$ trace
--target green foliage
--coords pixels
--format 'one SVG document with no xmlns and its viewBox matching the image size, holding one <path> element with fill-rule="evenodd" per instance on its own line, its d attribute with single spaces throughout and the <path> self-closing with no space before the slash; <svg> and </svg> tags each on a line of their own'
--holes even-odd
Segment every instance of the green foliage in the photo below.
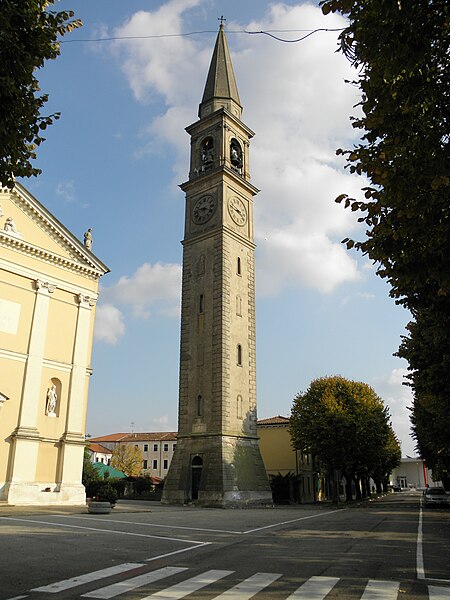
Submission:
<svg viewBox="0 0 450 600">
<path fill-rule="evenodd" d="M 0 119 L 0 184 L 12 188 L 15 177 L 26 177 L 38 175 L 41 171 L 31 165 L 30 161 L 36 158 L 36 149 L 45 139 L 42 134 L 60 115 L 56 113 L 49 116 L 41 116 L 41 110 L 48 99 L 48 94 L 39 94 L 40 90 L 35 70 L 43 67 L 46 60 L 56 58 L 60 53 L 59 37 L 82 25 L 80 20 L 71 20 L 74 14 L 71 10 L 58 12 L 47 10 L 56 0 L 2 0 L 0 14 L 0 105 L 2 109 Z"/>
<path fill-rule="evenodd" d="M 118 444 L 113 451 L 111 461 L 111 466 L 121 471 L 130 477 L 136 477 L 140 475 L 142 469 L 143 457 L 142 451 L 140 448 L 126 444 Z"/>
<path fill-rule="evenodd" d="M 353 118 L 353 126 L 362 131 L 361 142 L 350 150 L 336 150 L 348 159 L 348 170 L 365 176 L 368 180 L 362 201 L 342 194 L 335 200 L 361 215 L 359 221 L 366 225 L 366 237 L 363 241 L 343 240 L 347 247 L 359 249 L 377 264 L 377 273 L 391 284 L 391 297 L 411 311 L 414 320 L 409 324 L 407 337 L 403 340 L 398 354 L 408 361 L 410 369 L 409 381 L 414 393 L 412 424 L 419 451 L 431 466 L 450 472 L 448 415 L 450 411 L 450 258 L 449 146 L 450 114 L 448 107 L 450 95 L 450 4 L 445 0 L 324 0 L 321 4 L 324 13 L 339 12 L 348 18 L 349 25 L 340 35 L 340 48 L 357 69 L 357 79 L 353 83 L 361 92 L 361 115 Z"/>
<path fill-rule="evenodd" d="M 298 395 L 294 400 L 291 415 L 290 430 L 293 446 L 316 457 L 330 472 L 338 470 L 348 478 L 371 475 L 380 467 L 391 432 L 388 410 L 372 388 L 364 383 L 351 381 L 339 376 L 318 378 L 312 381 L 307 391 Z"/>
<path fill-rule="evenodd" d="M 92 481 L 86 489 L 86 493 L 87 497 L 97 501 L 104 501 L 112 503 L 110 504 L 115 504 L 117 500 L 119 495 L 114 485 L 114 480 L 106 481 L 100 480 L 100 481 Z"/>
<path fill-rule="evenodd" d="M 83 460 L 82 483 L 87 490 L 92 483 L 100 480 L 99 472 L 94 468 L 93 464 L 90 459 L 90 455 L 89 446 L 85 446 Z"/>
</svg>

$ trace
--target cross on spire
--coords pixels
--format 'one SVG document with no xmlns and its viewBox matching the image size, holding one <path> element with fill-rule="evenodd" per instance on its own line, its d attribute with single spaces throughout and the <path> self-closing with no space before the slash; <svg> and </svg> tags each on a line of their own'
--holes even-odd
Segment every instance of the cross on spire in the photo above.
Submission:
<svg viewBox="0 0 450 600">
<path fill-rule="evenodd" d="M 222 14 L 220 18 L 217 19 L 220 21 L 220 28 L 222 29 L 224 27 L 224 23 L 226 20 Z"/>
</svg>

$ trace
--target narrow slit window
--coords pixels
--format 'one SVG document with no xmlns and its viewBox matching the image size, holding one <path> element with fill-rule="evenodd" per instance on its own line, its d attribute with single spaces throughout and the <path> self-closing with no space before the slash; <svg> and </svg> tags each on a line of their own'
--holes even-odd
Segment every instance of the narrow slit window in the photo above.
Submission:
<svg viewBox="0 0 450 600">
<path fill-rule="evenodd" d="M 239 395 L 237 397 L 237 417 L 238 419 L 242 419 L 242 404 L 243 402 L 242 397 L 243 396 Z"/>
<path fill-rule="evenodd" d="M 200 294 L 199 301 L 199 312 L 201 315 L 204 311 L 204 295 L 202 294 Z"/>
<path fill-rule="evenodd" d="M 238 344 L 237 347 L 237 364 L 238 366 L 242 366 L 242 348 L 241 344 Z"/>
<path fill-rule="evenodd" d="M 201 395 L 200 394 L 197 398 L 197 416 L 202 416 L 203 412 L 203 399 Z"/>
<path fill-rule="evenodd" d="M 239 256 L 237 259 L 237 274 L 240 275 L 241 275 L 241 259 Z"/>
</svg>

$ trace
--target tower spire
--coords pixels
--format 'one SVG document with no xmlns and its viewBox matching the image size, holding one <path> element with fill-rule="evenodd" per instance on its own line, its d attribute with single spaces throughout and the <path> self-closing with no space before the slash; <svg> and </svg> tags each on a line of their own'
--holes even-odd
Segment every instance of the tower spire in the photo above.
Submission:
<svg viewBox="0 0 450 600">
<path fill-rule="evenodd" d="M 221 17 L 219 29 L 203 95 L 202 101 L 199 107 L 199 117 L 201 118 L 223 107 L 228 109 L 233 114 L 240 118 L 242 113 L 242 109 L 231 60 L 223 22 L 225 18 Z"/>
</svg>

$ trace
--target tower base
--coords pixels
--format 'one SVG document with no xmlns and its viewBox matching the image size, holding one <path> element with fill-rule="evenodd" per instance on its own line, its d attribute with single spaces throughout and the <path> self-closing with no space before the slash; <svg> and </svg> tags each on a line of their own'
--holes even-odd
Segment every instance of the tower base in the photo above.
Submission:
<svg viewBox="0 0 450 600">
<path fill-rule="evenodd" d="M 177 445 L 164 486 L 162 504 L 182 504 L 193 503 L 204 507 L 238 508 L 272 506 L 272 494 L 260 452 L 257 438 L 216 435 L 198 435 L 177 438 Z"/>
</svg>

